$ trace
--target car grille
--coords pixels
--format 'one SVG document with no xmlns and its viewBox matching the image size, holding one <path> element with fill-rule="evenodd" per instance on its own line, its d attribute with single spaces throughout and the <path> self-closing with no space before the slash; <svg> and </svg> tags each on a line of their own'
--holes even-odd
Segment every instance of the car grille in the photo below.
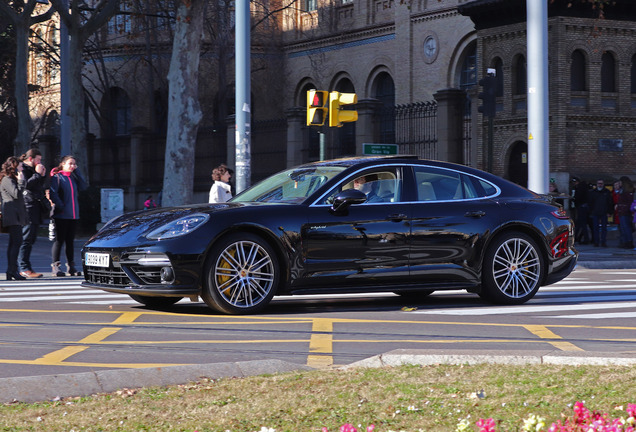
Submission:
<svg viewBox="0 0 636 432">
<path fill-rule="evenodd" d="M 85 266 L 85 278 L 87 282 L 102 285 L 118 286 L 117 287 L 146 285 L 153 284 L 161 284 L 161 267 L 170 266 L 170 260 L 163 254 L 144 254 L 134 253 L 118 257 L 111 254 L 110 265 L 108 268 L 91 266 Z M 145 260 L 145 265 L 139 264 Z"/>
</svg>

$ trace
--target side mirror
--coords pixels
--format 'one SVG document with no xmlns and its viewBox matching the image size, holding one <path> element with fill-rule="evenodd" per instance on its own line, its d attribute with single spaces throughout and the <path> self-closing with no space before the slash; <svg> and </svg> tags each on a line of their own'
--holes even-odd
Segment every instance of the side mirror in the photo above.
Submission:
<svg viewBox="0 0 636 432">
<path fill-rule="evenodd" d="M 348 189 L 341 192 L 335 196 L 333 200 L 333 204 L 331 208 L 332 211 L 337 213 L 345 210 L 351 205 L 356 204 L 360 204 L 364 203 L 368 199 L 365 193 L 355 189 Z"/>
</svg>

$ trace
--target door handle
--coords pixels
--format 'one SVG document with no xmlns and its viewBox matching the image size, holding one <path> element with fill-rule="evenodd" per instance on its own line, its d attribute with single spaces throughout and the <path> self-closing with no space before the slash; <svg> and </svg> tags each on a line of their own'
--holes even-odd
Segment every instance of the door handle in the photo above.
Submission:
<svg viewBox="0 0 636 432">
<path fill-rule="evenodd" d="M 465 217 L 480 218 L 486 215 L 487 214 L 483 211 L 475 211 L 471 212 L 467 212 L 465 213 Z"/>
<path fill-rule="evenodd" d="M 392 214 L 388 215 L 388 219 L 392 221 L 395 221 L 398 222 L 408 218 L 407 217 L 405 214 L 397 213 L 396 214 Z"/>
</svg>

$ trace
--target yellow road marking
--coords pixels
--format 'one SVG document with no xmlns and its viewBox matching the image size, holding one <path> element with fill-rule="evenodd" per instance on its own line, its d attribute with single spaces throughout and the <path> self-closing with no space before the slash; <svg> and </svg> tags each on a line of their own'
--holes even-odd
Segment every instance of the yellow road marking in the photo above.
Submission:
<svg viewBox="0 0 636 432">
<path fill-rule="evenodd" d="M 309 346 L 309 352 L 314 354 L 307 357 L 307 366 L 319 368 L 333 366 L 333 357 L 330 355 L 315 355 L 315 353 L 326 354 L 332 354 L 333 350 L 333 321 L 331 320 L 319 318 L 313 321 L 312 330 L 312 334 Z"/>
<path fill-rule="evenodd" d="M 277 317 L 249 317 L 239 316 L 234 318 L 226 316 L 222 317 L 225 321 L 213 321 L 218 317 L 210 316 L 210 321 L 182 321 L 150 323 L 144 322 L 143 325 L 150 324 L 168 325 L 175 324 L 209 325 L 230 324 L 252 324 L 305 323 L 310 322 L 319 318 L 306 317 L 302 318 L 296 317 L 291 318 Z M 338 319 L 329 319 L 334 323 L 373 323 L 394 324 L 447 325 L 476 326 L 505 327 L 528 327 L 524 324 L 475 322 L 424 321 L 402 320 L 347 319 L 340 318 Z M 119 311 L 64 310 L 11 309 L 0 309 L 0 312 L 58 313 L 69 314 L 115 314 L 120 315 L 125 312 Z M 579 328 L 609 330 L 636 330 L 636 326 L 604 326 L 561 324 L 551 324 L 550 328 Z M 196 317 L 201 318 L 201 314 L 192 314 L 152 311 L 144 311 L 139 314 L 147 315 L 179 317 L 183 318 Z M 77 323 L 85 325 L 103 325 L 106 323 Z"/>
<path fill-rule="evenodd" d="M 89 344 L 94 344 L 102 342 L 106 338 L 118 332 L 122 328 L 103 328 L 95 332 L 76 343 Z M 73 341 L 69 343 L 74 343 Z"/>
<path fill-rule="evenodd" d="M 143 315 L 143 313 L 141 312 L 124 312 L 111 324 L 129 324 L 134 322 L 138 317 Z"/>
<path fill-rule="evenodd" d="M 546 326 L 536 325 L 526 325 L 525 328 L 532 333 L 542 339 L 553 339 L 547 342 L 555 347 L 563 351 L 584 351 L 584 350 L 569 342 L 561 340 L 559 340 L 563 338 L 549 330 Z"/>
<path fill-rule="evenodd" d="M 89 348 L 88 346 L 69 346 L 45 355 L 38 359 L 34 360 L 33 364 L 50 365 L 57 365 L 61 364 L 64 360 L 72 356 Z"/>
</svg>

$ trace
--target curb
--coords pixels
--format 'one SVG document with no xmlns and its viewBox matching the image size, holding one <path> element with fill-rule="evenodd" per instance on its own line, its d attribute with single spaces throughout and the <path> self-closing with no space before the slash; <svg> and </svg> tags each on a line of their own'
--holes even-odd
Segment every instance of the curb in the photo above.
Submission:
<svg viewBox="0 0 636 432">
<path fill-rule="evenodd" d="M 184 384 L 205 378 L 216 379 L 230 377 L 242 377 L 298 371 L 314 370 L 312 368 L 279 360 L 255 360 L 242 362 L 206 364 L 119 370 L 109 370 L 71 374 L 6 378 L 0 380 L 0 403 L 10 403 L 21 402 L 30 403 L 69 397 L 78 397 L 101 393 L 109 393 L 126 388 L 138 388 Z"/>
<path fill-rule="evenodd" d="M 110 393 L 124 389 L 185 384 L 205 378 L 214 379 L 233 377 L 244 377 L 260 375 L 318 370 L 307 366 L 278 360 L 254 360 L 252 361 L 118 370 L 109 370 L 71 374 L 8 378 L 0 379 L 0 403 L 31 403 L 70 397 L 79 397 L 102 393 Z M 636 353 L 609 357 L 600 356 L 595 353 L 577 352 L 565 352 L 557 350 L 539 351 L 513 351 L 459 350 L 452 353 L 442 350 L 420 350 L 399 349 L 336 368 L 343 370 L 367 368 L 396 367 L 406 365 L 473 365 L 482 364 L 527 365 L 608 366 L 636 367 Z"/>
<path fill-rule="evenodd" d="M 543 352 L 539 351 L 518 351 L 511 353 L 507 351 L 472 351 L 468 350 L 449 353 L 442 350 L 418 350 L 398 349 L 341 367 L 347 369 L 362 367 L 374 368 L 385 367 L 393 367 L 405 365 L 436 365 L 440 364 L 461 365 L 492 364 L 515 365 L 539 365 L 602 366 L 636 366 L 636 354 L 626 354 L 622 356 L 608 357 L 598 356 L 591 353 L 581 353 L 577 352 L 567 353 L 556 350 Z"/>
</svg>

